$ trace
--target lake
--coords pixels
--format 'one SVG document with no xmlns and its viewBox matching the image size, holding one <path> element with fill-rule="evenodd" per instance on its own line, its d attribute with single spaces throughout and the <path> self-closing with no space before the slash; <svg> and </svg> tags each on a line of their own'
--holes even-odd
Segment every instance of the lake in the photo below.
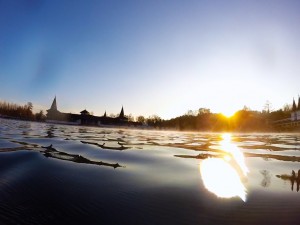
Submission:
<svg viewBox="0 0 300 225">
<path fill-rule="evenodd" d="M 300 195 L 299 191 L 300 179 L 300 134 L 272 133 L 268 134 L 252 133 L 234 133 L 230 134 L 189 132 L 180 132 L 70 126 L 0 119 L 0 224 L 152 224 L 300 224 Z"/>
</svg>

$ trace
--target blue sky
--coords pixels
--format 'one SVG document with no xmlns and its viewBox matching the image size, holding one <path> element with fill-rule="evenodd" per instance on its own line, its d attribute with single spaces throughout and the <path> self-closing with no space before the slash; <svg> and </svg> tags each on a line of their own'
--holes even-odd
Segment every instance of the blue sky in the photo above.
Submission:
<svg viewBox="0 0 300 225">
<path fill-rule="evenodd" d="M 163 118 L 170 118 L 184 114 L 190 109 L 195 110 L 202 107 L 210 108 L 214 112 L 232 112 L 241 108 L 245 105 L 255 110 L 262 110 L 266 101 L 271 101 L 273 109 L 279 109 L 286 103 L 291 103 L 293 97 L 297 98 L 300 91 L 300 25 L 300 1 L 277 0 L 263 1 L 201 1 L 153 0 L 149 1 L 85 0 L 70 1 L 58 0 L 0 0 L 0 99 L 22 104 L 31 101 L 36 110 L 49 108 L 55 95 L 57 96 L 58 106 L 61 111 L 77 113 L 85 108 L 97 115 L 101 115 L 105 112 L 117 114 L 124 105 L 125 114 L 131 113 L 135 116 L 156 114 Z"/>
</svg>

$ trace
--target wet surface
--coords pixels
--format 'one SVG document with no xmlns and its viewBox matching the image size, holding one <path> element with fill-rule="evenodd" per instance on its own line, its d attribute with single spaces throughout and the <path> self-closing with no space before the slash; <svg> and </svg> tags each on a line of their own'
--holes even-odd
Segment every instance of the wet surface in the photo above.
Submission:
<svg viewBox="0 0 300 225">
<path fill-rule="evenodd" d="M 195 133 L 86 127 L 78 126 L 68 126 L 0 119 L 0 224 L 151 224 L 298 224 L 300 217 L 300 195 L 299 190 L 300 176 L 297 172 L 300 168 L 300 134 L 232 134 L 228 143 L 224 143 L 224 135 L 217 133 Z M 243 194 L 217 194 L 217 190 L 232 189 L 236 182 Z M 232 176 L 225 175 L 225 170 L 232 172 Z M 243 173 L 243 164 L 247 167 L 248 172 Z M 228 177 L 234 178 L 231 182 Z M 238 156 L 243 156 L 242 161 Z"/>
</svg>

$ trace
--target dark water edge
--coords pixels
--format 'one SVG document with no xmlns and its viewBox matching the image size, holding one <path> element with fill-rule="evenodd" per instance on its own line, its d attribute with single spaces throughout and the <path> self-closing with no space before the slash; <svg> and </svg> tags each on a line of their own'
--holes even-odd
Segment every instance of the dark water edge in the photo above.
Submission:
<svg viewBox="0 0 300 225">
<path fill-rule="evenodd" d="M 240 198 L 222 199 L 207 191 L 203 184 L 199 171 L 199 164 L 203 158 L 199 157 L 186 158 L 174 156 L 198 156 L 202 154 L 219 154 L 218 144 L 220 140 L 220 134 L 166 132 L 92 128 L 71 126 L 53 125 L 0 119 L 0 224 L 267 224 L 298 224 L 300 219 L 300 195 L 296 187 L 297 180 L 290 178 L 291 172 L 300 170 L 300 164 L 294 158 L 299 156 L 299 136 L 291 134 L 235 134 L 233 141 L 245 154 L 260 154 L 259 157 L 246 157 L 246 163 L 250 171 L 246 184 L 247 190 L 247 199 L 244 203 Z M 121 167 L 112 167 L 116 162 Z M 282 179 L 278 176 L 287 174 Z M 221 176 L 215 179 L 225 179 Z"/>
</svg>

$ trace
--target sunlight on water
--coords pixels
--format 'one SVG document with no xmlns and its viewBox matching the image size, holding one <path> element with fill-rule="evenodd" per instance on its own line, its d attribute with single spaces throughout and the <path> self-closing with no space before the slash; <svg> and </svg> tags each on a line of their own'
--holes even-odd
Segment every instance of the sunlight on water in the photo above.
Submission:
<svg viewBox="0 0 300 225">
<path fill-rule="evenodd" d="M 238 174 L 234 168 L 229 164 L 222 159 L 210 158 L 203 161 L 200 166 L 200 171 L 205 187 L 211 192 L 215 194 L 219 197 L 225 198 L 229 198 L 237 196 L 241 198 L 244 202 L 246 199 L 246 190 Z"/>
<path fill-rule="evenodd" d="M 220 142 L 221 148 L 224 151 L 230 154 L 230 156 L 225 158 L 227 160 L 233 160 L 233 164 L 237 164 L 237 166 L 235 166 L 237 170 L 242 170 L 243 175 L 246 176 L 249 171 L 245 163 L 245 159 L 243 154 L 237 146 L 232 143 L 231 142 L 231 134 L 226 133 L 222 135 L 223 140 Z"/>
<path fill-rule="evenodd" d="M 221 147 L 224 152 L 229 153 L 223 158 L 210 158 L 203 160 L 200 166 L 200 171 L 204 185 L 209 191 L 215 194 L 219 197 L 224 198 L 231 198 L 236 196 L 240 197 L 244 201 L 246 201 L 246 189 L 241 179 L 242 176 L 246 177 L 249 171 L 245 163 L 243 154 L 235 145 L 231 143 L 231 134 L 223 134 L 222 137 L 223 139 L 220 143 Z"/>
</svg>

